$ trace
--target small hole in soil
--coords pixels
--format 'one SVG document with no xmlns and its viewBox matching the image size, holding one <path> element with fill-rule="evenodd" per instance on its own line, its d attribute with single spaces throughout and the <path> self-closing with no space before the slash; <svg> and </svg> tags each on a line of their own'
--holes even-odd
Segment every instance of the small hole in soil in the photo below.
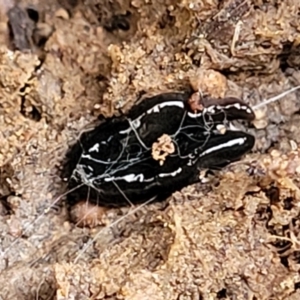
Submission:
<svg viewBox="0 0 300 300">
<path fill-rule="evenodd" d="M 269 49 L 273 46 L 272 45 L 270 41 L 264 41 L 259 45 L 263 48 L 265 49 Z"/>
<path fill-rule="evenodd" d="M 201 59 L 192 59 L 192 63 L 197 67 L 200 67 L 201 63 Z"/>
<path fill-rule="evenodd" d="M 292 257 L 295 262 L 297 262 L 298 265 L 300 261 L 300 251 L 295 251 L 294 250 L 293 255 Z"/>
<path fill-rule="evenodd" d="M 265 191 L 266 196 L 270 199 L 272 205 L 273 204 L 278 203 L 280 200 L 280 196 L 279 198 L 280 194 L 279 189 L 276 187 L 271 187 Z"/>
<path fill-rule="evenodd" d="M 223 299 L 227 297 L 227 290 L 224 288 L 222 289 L 221 290 L 217 292 L 217 299 Z"/>
<path fill-rule="evenodd" d="M 42 48 L 46 43 L 48 39 L 49 38 L 43 37 L 36 37 L 35 35 L 34 39 L 36 44 L 39 48 Z"/>
<path fill-rule="evenodd" d="M 13 211 L 10 205 L 7 201 L 8 196 L 4 196 L 6 197 L 1 197 L 0 200 L 0 214 L 1 216 L 10 215 L 14 212 Z M 9 196 L 11 196 L 10 194 Z"/>
<path fill-rule="evenodd" d="M 78 4 L 78 0 L 67 0 L 68 4 L 72 6 L 73 7 L 77 6 Z"/>
<path fill-rule="evenodd" d="M 294 286 L 295 291 L 296 289 L 300 289 L 300 282 L 296 282 Z"/>
<path fill-rule="evenodd" d="M 128 21 L 126 20 L 121 20 L 123 19 L 119 20 L 118 19 L 116 26 L 119 29 L 124 31 L 128 31 L 130 29 L 130 25 Z"/>
<path fill-rule="evenodd" d="M 287 268 L 289 268 L 289 266 L 288 257 L 286 256 L 282 257 L 281 256 L 280 260 L 282 264 L 283 265 Z"/>
<path fill-rule="evenodd" d="M 288 59 L 292 51 L 292 45 L 294 45 L 290 42 L 287 42 L 283 44 L 283 47 L 281 53 L 276 57 L 279 59 L 280 63 L 280 68 L 284 73 L 289 66 L 288 61 Z"/>
<path fill-rule="evenodd" d="M 290 210 L 294 207 L 293 203 L 293 199 L 292 197 L 288 197 L 283 201 L 284 205 L 284 209 L 286 210 Z"/>
<path fill-rule="evenodd" d="M 160 21 L 158 22 L 160 29 L 163 29 L 167 27 L 168 26 L 170 27 L 174 25 L 176 20 L 175 21 L 175 17 L 171 15 L 170 14 L 167 10 L 163 15 Z"/>
<path fill-rule="evenodd" d="M 259 206 L 257 210 L 255 216 L 256 216 L 256 220 L 259 221 L 268 223 L 272 217 L 273 214 L 271 208 L 268 206 Z"/>
<path fill-rule="evenodd" d="M 119 30 L 128 31 L 130 28 L 130 23 L 128 19 L 131 15 L 131 12 L 127 11 L 126 14 L 120 15 L 122 14 L 113 16 L 108 24 L 104 24 L 104 28 L 109 31 Z"/>
<path fill-rule="evenodd" d="M 26 10 L 29 18 L 36 23 L 39 21 L 39 15 L 38 11 L 32 8 L 27 8 Z"/>
<path fill-rule="evenodd" d="M 38 122 L 41 120 L 41 114 L 35 106 L 32 106 L 31 111 L 28 113 L 27 111 L 26 113 L 25 102 L 26 101 L 24 96 L 22 96 L 21 110 L 20 111 L 22 115 L 35 121 Z"/>
</svg>

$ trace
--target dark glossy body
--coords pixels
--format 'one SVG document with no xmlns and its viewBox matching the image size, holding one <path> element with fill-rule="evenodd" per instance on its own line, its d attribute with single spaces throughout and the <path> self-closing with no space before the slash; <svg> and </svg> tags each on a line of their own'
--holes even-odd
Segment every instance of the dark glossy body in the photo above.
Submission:
<svg viewBox="0 0 300 300">
<path fill-rule="evenodd" d="M 227 130 L 221 133 L 217 126 L 223 125 L 227 126 L 229 121 L 238 119 L 253 120 L 254 114 L 250 107 L 238 99 L 228 98 L 203 102 L 204 110 L 196 113 L 190 111 L 187 102 L 189 95 L 182 93 L 168 93 L 145 99 L 131 110 L 127 116 L 112 118 L 82 136 L 80 142 L 72 148 L 69 154 L 70 161 L 77 162 L 71 168 L 73 172 L 69 185 L 70 189 L 83 183 L 85 184 L 69 195 L 69 202 L 74 203 L 85 198 L 93 203 L 105 206 L 120 206 L 141 203 L 152 198 L 158 200 L 164 199 L 172 193 L 198 180 L 200 170 L 204 168 L 219 168 L 238 159 L 252 148 L 254 144 L 254 137 L 244 132 Z M 162 165 L 151 156 L 151 146 L 164 134 L 170 135 L 176 151 L 169 155 Z"/>
</svg>

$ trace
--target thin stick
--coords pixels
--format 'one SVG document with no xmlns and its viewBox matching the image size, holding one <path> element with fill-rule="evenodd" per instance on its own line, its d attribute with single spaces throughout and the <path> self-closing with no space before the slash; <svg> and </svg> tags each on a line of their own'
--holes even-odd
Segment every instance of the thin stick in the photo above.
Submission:
<svg viewBox="0 0 300 300">
<path fill-rule="evenodd" d="M 299 89 L 300 89 L 300 85 L 295 87 L 294 87 L 280 94 L 269 99 L 265 99 L 260 103 L 253 106 L 252 107 L 253 110 L 256 110 L 271 103 L 276 101 L 293 92 Z"/>
</svg>

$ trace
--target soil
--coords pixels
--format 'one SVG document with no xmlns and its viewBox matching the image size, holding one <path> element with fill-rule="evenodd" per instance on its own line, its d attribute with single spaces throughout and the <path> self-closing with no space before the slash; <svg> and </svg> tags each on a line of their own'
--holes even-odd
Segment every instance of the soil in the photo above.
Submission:
<svg viewBox="0 0 300 300">
<path fill-rule="evenodd" d="M 121 0 L 63 0 L 53 1 L 39 0 L 25 1 L 0 0 L 0 253 L 0 299 L 179 299 L 300 299 L 300 179 L 300 91 L 296 91 L 258 111 L 259 122 L 247 130 L 256 136 L 257 142 L 253 152 L 240 161 L 210 176 L 208 182 L 195 184 L 175 193 L 166 201 L 137 208 L 112 209 L 106 212 L 105 226 L 80 227 L 70 221 L 65 204 L 66 183 L 61 176 L 62 163 L 69 147 L 74 144 L 81 132 L 95 123 L 99 116 L 107 117 L 127 112 L 142 95 L 199 88 L 220 97 L 227 96 L 239 97 L 254 106 L 269 98 L 300 84 L 299 58 L 300 2 L 293 0 L 178 0 Z"/>
</svg>

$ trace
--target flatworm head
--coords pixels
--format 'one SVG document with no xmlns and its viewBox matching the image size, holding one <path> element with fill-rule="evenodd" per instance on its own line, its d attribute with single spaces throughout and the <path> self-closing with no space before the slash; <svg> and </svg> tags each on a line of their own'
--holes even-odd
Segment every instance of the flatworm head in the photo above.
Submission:
<svg viewBox="0 0 300 300">
<path fill-rule="evenodd" d="M 231 121 L 232 120 L 241 120 L 254 121 L 255 115 L 251 107 L 244 102 L 240 99 L 232 97 L 218 99 L 207 97 L 203 98 L 203 103 L 204 107 L 206 107 L 208 111 L 216 117 L 220 114 L 225 114 L 227 120 Z"/>
<path fill-rule="evenodd" d="M 189 108 L 190 95 L 185 93 L 167 93 L 145 99 L 131 110 L 126 116 L 111 118 L 83 135 L 80 140 L 71 150 L 69 154 L 71 170 L 69 189 L 76 189 L 68 196 L 69 203 L 73 204 L 85 197 L 92 203 L 109 207 L 141 203 L 150 199 L 162 200 L 175 191 L 197 181 L 199 177 L 199 171 L 203 168 L 219 168 L 238 159 L 252 148 L 254 144 L 254 137 L 241 131 L 226 130 L 220 133 L 220 126 L 227 126 L 228 121 L 239 119 L 252 120 L 254 114 L 250 107 L 238 99 L 233 98 L 217 99 L 203 98 L 203 110 L 192 112 Z M 169 151 L 162 159 L 156 159 L 153 155 L 156 146 Z M 169 140 L 169 145 L 162 144 Z M 158 152 L 158 157 L 162 153 Z"/>
<path fill-rule="evenodd" d="M 193 113 L 197 115 L 202 115 L 206 113 L 211 115 L 214 120 L 222 120 L 226 114 L 226 120 L 239 120 L 244 119 L 248 121 L 253 121 L 255 117 L 254 113 L 250 106 L 240 99 L 232 97 L 220 98 L 219 99 L 205 96 L 202 96 L 200 92 L 194 92 L 187 101 L 188 105 L 188 110 Z"/>
</svg>

